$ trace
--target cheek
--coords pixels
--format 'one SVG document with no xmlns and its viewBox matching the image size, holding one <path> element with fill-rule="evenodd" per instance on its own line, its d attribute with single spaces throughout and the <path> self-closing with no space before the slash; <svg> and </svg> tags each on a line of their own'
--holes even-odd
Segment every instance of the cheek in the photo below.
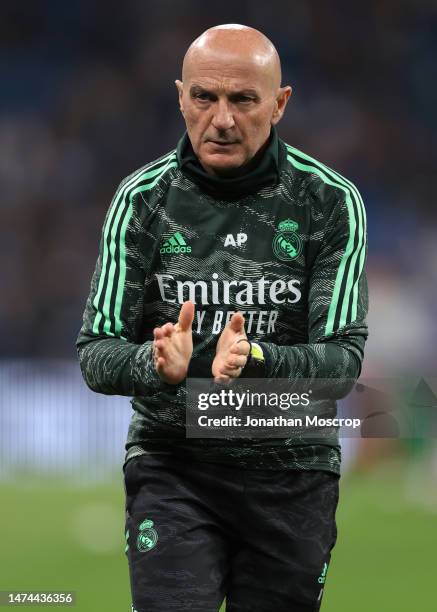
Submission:
<svg viewBox="0 0 437 612">
<path fill-rule="evenodd" d="M 271 126 L 269 118 L 265 117 L 258 117 L 249 123 L 251 124 L 247 126 L 246 133 L 249 140 L 250 140 L 249 147 L 256 150 L 264 143 L 270 134 Z"/>
<path fill-rule="evenodd" d="M 198 112 L 194 109 L 185 110 L 184 116 L 187 128 L 192 134 L 197 134 L 197 135 L 201 134 L 205 127 L 206 122 L 205 119 L 204 114 Z"/>
<path fill-rule="evenodd" d="M 270 132 L 271 124 L 271 119 L 272 113 L 270 112 L 270 108 L 262 107 L 256 112 L 241 116 L 241 120 L 240 124 L 248 135 L 249 133 L 252 137 L 261 139 Z"/>
</svg>

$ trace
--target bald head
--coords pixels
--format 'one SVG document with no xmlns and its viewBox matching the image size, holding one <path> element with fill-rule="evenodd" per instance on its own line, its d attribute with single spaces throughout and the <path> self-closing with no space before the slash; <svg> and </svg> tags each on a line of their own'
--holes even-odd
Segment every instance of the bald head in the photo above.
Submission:
<svg viewBox="0 0 437 612">
<path fill-rule="evenodd" d="M 279 56 L 274 45 L 266 36 L 256 29 L 247 26 L 236 24 L 226 24 L 213 27 L 207 30 L 202 34 L 191 44 L 186 53 L 183 61 L 182 74 L 183 82 L 198 70 L 199 65 L 215 59 L 230 64 L 236 61 L 241 64 L 247 63 L 260 71 L 270 82 L 274 89 L 279 88 L 281 83 L 281 68 Z"/>
<path fill-rule="evenodd" d="M 281 72 L 279 56 L 274 46 L 268 38 L 260 32 L 250 27 L 234 24 L 215 26 L 207 30 L 191 44 L 184 58 L 181 81 L 176 81 L 179 97 L 180 108 L 186 123 L 188 135 L 194 151 L 205 170 L 211 174 L 220 175 L 230 174 L 246 164 L 267 145 L 272 128 L 281 118 L 292 89 L 288 86 L 281 88 Z"/>
</svg>

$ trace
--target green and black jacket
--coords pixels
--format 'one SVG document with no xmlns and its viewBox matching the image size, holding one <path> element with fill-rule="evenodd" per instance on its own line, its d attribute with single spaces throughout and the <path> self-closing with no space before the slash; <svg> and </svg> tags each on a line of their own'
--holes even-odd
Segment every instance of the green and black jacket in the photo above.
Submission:
<svg viewBox="0 0 437 612">
<path fill-rule="evenodd" d="M 95 392 L 131 396 L 134 411 L 128 433 L 126 460 L 134 455 L 154 451 L 184 454 L 202 461 L 230 462 L 243 467 L 317 469 L 340 473 L 340 447 L 337 439 L 319 443 L 287 439 L 253 440 L 187 439 L 185 435 L 185 384 L 173 386 L 162 383 L 156 373 L 151 355 L 153 327 L 176 321 L 182 302 L 190 298 L 197 304 L 193 329 L 194 350 L 189 370 L 189 377 L 210 377 L 216 343 L 229 311 L 243 311 L 248 337 L 263 346 L 268 378 L 331 378 L 356 380 L 360 374 L 367 331 L 366 318 L 368 299 L 364 267 L 366 256 L 366 218 L 362 199 L 356 187 L 341 175 L 280 140 L 274 128 L 266 150 L 239 176 L 223 179 L 209 177 L 198 163 L 186 134 L 175 150 L 140 169 L 122 181 L 109 208 L 103 228 L 98 258 L 77 344 L 82 373 L 87 384 Z"/>
</svg>

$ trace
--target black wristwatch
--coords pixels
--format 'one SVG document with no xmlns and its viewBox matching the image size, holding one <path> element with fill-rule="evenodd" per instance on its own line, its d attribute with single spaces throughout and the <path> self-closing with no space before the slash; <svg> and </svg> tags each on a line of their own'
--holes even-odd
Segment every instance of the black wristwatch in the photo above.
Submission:
<svg viewBox="0 0 437 612">
<path fill-rule="evenodd" d="M 247 341 L 250 343 L 250 349 L 247 361 L 245 366 L 242 370 L 240 377 L 245 378 L 265 378 L 266 368 L 265 359 L 263 351 L 260 345 L 254 342 Z"/>
</svg>

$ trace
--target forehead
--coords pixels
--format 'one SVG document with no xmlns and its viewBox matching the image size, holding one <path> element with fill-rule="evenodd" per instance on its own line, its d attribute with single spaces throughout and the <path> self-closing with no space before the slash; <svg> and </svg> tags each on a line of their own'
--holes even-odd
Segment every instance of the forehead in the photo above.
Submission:
<svg viewBox="0 0 437 612">
<path fill-rule="evenodd" d="M 185 68 L 184 81 L 186 85 L 195 84 L 206 88 L 243 89 L 249 88 L 261 90 L 272 86 L 272 78 L 270 66 L 259 55 L 250 57 L 222 52 L 218 54 L 196 54 L 191 57 Z"/>
</svg>

